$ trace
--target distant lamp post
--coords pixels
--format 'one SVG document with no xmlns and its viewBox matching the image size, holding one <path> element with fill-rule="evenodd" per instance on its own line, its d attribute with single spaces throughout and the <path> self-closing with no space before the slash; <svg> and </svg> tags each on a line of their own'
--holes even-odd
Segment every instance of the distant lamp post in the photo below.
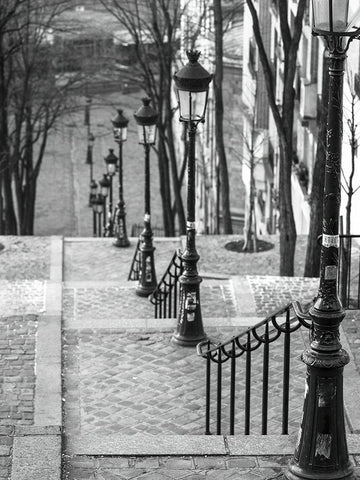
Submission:
<svg viewBox="0 0 360 480">
<path fill-rule="evenodd" d="M 95 197 L 92 204 L 93 208 L 94 220 L 93 229 L 93 233 L 95 237 L 97 236 L 101 237 L 102 235 L 102 223 L 101 221 L 104 209 L 104 199 L 100 192 Z"/>
<path fill-rule="evenodd" d="M 339 326 L 345 315 L 344 311 L 338 296 L 338 270 L 340 186 L 341 163 L 343 75 L 347 48 L 351 40 L 360 35 L 360 25 L 356 23 L 360 13 L 359 0 L 312 0 L 313 8 L 313 34 L 324 36 L 329 52 L 329 93 L 323 214 L 323 225 L 321 253 L 320 282 L 318 296 L 308 315 L 297 309 L 296 313 L 301 318 L 306 318 L 312 320 L 312 327 L 310 331 L 310 345 L 301 356 L 307 367 L 306 387 L 302 421 L 297 446 L 285 476 L 288 480 L 313 479 L 356 479 L 353 468 L 349 460 L 345 430 L 343 398 L 343 368 L 350 361 L 347 352 L 343 350 L 340 341 Z"/>
<path fill-rule="evenodd" d="M 186 246 L 182 254 L 184 272 L 180 278 L 180 296 L 177 329 L 172 338 L 172 342 L 184 346 L 194 346 L 207 338 L 203 328 L 200 300 L 200 284 L 202 280 L 197 271 L 197 263 L 199 259 L 195 244 L 195 149 L 196 133 L 199 122 L 204 122 L 208 96 L 209 86 L 213 76 L 198 63 L 200 53 L 196 51 L 187 51 L 189 62 L 179 72 L 175 73 L 174 78 L 180 113 L 180 121 L 186 122 L 189 139 L 187 205 L 187 225 Z"/>
<path fill-rule="evenodd" d="M 109 194 L 111 183 L 111 182 L 107 174 L 103 174 L 103 177 L 99 182 L 100 189 L 100 193 L 103 199 L 103 236 L 107 236 L 106 209 L 107 211 L 107 198 Z"/>
<path fill-rule="evenodd" d="M 90 132 L 88 135 L 88 142 L 87 149 L 86 164 L 90 165 L 90 189 L 89 202 L 89 206 L 92 206 L 92 199 L 93 201 L 92 192 L 92 184 L 94 180 L 93 177 L 93 148 L 95 140 L 95 139 L 94 135 Z"/>
<path fill-rule="evenodd" d="M 140 267 L 140 276 L 138 285 L 136 289 L 136 294 L 140 296 L 148 296 L 155 288 L 157 284 L 154 260 L 153 234 L 151 227 L 150 190 L 150 147 L 155 144 L 157 129 L 156 123 L 158 118 L 157 112 L 151 107 L 149 98 L 143 98 L 143 104 L 134 115 L 138 128 L 139 143 L 144 145 L 145 155 L 145 204 L 144 229 L 141 234 L 142 242 L 140 249 L 141 260 Z"/>
<path fill-rule="evenodd" d="M 127 139 L 127 126 L 129 121 L 123 114 L 122 110 L 118 108 L 117 115 L 112 119 L 114 139 L 119 146 L 119 162 L 118 166 L 119 180 L 119 200 L 117 204 L 115 221 L 116 235 L 117 237 L 114 243 L 115 246 L 120 247 L 128 247 L 130 244 L 129 240 L 127 236 L 125 203 L 123 196 L 123 144 Z"/>
<path fill-rule="evenodd" d="M 109 153 L 104 159 L 106 165 L 108 178 L 110 182 L 109 191 L 108 217 L 107 232 L 107 236 L 113 237 L 114 224 L 113 217 L 113 176 L 115 176 L 118 159 L 114 153 L 114 149 L 109 149 Z"/>
</svg>

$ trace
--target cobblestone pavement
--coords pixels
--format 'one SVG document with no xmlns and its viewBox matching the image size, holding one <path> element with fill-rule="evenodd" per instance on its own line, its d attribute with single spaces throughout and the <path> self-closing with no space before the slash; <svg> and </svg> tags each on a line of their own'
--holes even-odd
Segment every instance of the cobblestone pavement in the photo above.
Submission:
<svg viewBox="0 0 360 480">
<path fill-rule="evenodd" d="M 23 316 L 0 318 L 0 369 L 1 373 L 0 392 L 0 424 L 4 425 L 13 424 L 32 424 L 34 415 L 35 364 L 35 341 L 37 329 L 37 317 L 33 315 Z"/>
<path fill-rule="evenodd" d="M 279 273 L 279 264 L 280 260 L 279 245 L 277 236 L 264 236 L 263 239 L 273 244 L 274 248 L 265 252 L 261 252 L 254 254 L 230 251 L 225 248 L 226 244 L 231 241 L 238 240 L 240 236 L 232 235 L 234 236 L 221 235 L 211 236 L 199 235 L 196 239 L 197 248 L 200 255 L 199 268 L 201 272 L 223 273 L 229 275 L 264 275 L 277 276 Z M 294 265 L 295 276 L 299 277 L 303 277 L 307 236 L 299 235 L 297 238 Z"/>
<path fill-rule="evenodd" d="M 12 426 L 6 426 L 0 425 L 0 479 L 9 480 L 11 473 L 11 455 L 13 443 L 13 439 L 14 427 Z"/>
<path fill-rule="evenodd" d="M 35 280 L 37 281 L 49 279 L 50 265 L 50 246 L 51 242 L 50 237 L 36 237 L 4 236 L 0 236 L 0 242 L 5 248 L 0 251 L 0 279 L 4 279 L 9 282 L 14 281 Z"/>
<path fill-rule="evenodd" d="M 311 302 L 316 295 L 319 283 L 318 279 L 303 278 L 297 277 L 248 276 L 247 277 L 250 285 L 257 310 L 258 316 L 266 316 L 290 302 L 294 300 L 300 300 L 306 304 Z"/>
<path fill-rule="evenodd" d="M 71 449 L 73 439 L 90 436 L 102 439 L 124 433 L 132 437 L 143 432 L 159 435 L 181 434 L 202 435 L 204 428 L 204 406 L 205 360 L 197 356 L 193 349 L 174 348 L 169 342 L 177 321 L 170 327 L 138 329 L 138 318 L 152 319 L 152 308 L 147 299 L 137 297 L 134 293 L 135 285 L 125 279 L 135 244 L 129 249 L 115 249 L 109 239 L 67 240 L 65 244 L 63 311 L 64 412 L 67 453 L 71 456 L 65 464 L 63 480 L 145 478 L 242 478 L 278 478 L 286 457 L 183 456 L 107 456 L 79 455 Z M 44 310 L 44 298 L 50 273 L 50 241 L 34 238 L 34 242 L 6 237 L 0 241 L 7 246 L 0 254 L 2 265 L 9 273 L 10 281 L 4 272 L 0 278 L 0 369 L 3 373 L 3 380 L 0 384 L 0 478 L 9 478 L 14 430 L 15 425 L 32 425 L 34 416 L 35 364 L 38 315 Z M 234 265 L 225 254 L 222 262 L 219 246 L 223 240 L 210 237 L 211 243 L 217 253 L 208 253 L 217 262 L 201 265 L 204 278 L 201 287 L 203 318 L 206 332 L 217 342 L 230 337 L 235 333 L 229 322 L 239 316 L 239 300 L 228 272 Z M 317 282 L 313 279 L 266 277 L 256 261 L 252 273 L 242 279 L 249 284 L 254 300 L 254 316 L 263 316 L 275 304 L 293 298 L 306 302 L 317 290 Z M 297 432 L 302 408 L 305 371 L 299 356 L 304 348 L 304 338 L 299 330 L 292 349 L 294 375 L 291 380 L 290 431 Z M 270 349 L 274 371 L 270 372 L 272 392 L 270 396 L 269 433 L 279 432 L 278 409 L 282 347 L 272 344 Z M 252 372 L 251 432 L 259 433 L 260 403 L 260 367 L 262 356 L 259 349 Z M 179 240 L 156 240 L 158 277 L 179 244 Z M 356 363 L 360 332 L 357 327 L 357 314 L 348 314 L 343 323 Z M 228 432 L 228 403 L 225 395 L 228 384 L 226 365 L 223 375 L 224 396 L 222 400 L 222 432 Z M 240 366 L 238 372 L 239 405 L 241 411 L 244 374 Z M 254 255 L 242 258 L 243 269 L 248 272 Z M 236 420 L 236 434 L 242 434 L 243 420 L 240 415 Z M 39 267 L 33 262 L 34 275 L 25 263 L 38 257 Z M 207 259 L 206 242 L 202 238 L 200 255 Z M 211 430 L 215 430 L 215 411 L 212 411 Z M 213 368 L 212 380 L 216 372 Z"/>
<path fill-rule="evenodd" d="M 89 329 L 77 331 L 67 330 L 64 338 L 65 376 L 65 409 L 67 437 L 91 434 L 107 435 L 116 433 L 125 434 L 147 433 L 154 434 L 200 434 L 204 433 L 205 361 L 197 356 L 193 349 L 181 349 L 170 344 L 171 332 L 147 332 L 129 333 L 123 330 Z M 282 345 L 274 345 L 271 356 L 270 383 L 269 432 L 275 434 L 281 432 L 281 419 L 278 414 L 281 397 Z M 261 372 L 262 354 L 253 356 L 252 379 L 252 433 L 260 433 L 262 389 L 262 377 Z M 297 374 L 291 377 L 291 432 L 297 432 L 302 403 L 304 369 L 301 362 L 294 361 L 293 366 Z M 223 433 L 229 433 L 229 370 L 226 363 L 223 370 Z M 244 365 L 239 364 L 237 380 L 237 411 L 243 413 L 245 382 Z M 301 335 L 292 341 L 294 356 L 299 355 L 305 347 Z M 242 433 L 244 420 L 239 412 L 237 420 L 237 433 Z M 216 369 L 213 370 L 213 387 L 215 392 Z M 218 332 L 210 330 L 211 335 L 219 339 Z M 232 335 L 229 327 L 222 335 Z M 212 418 L 212 426 L 216 418 L 214 406 Z"/>
</svg>

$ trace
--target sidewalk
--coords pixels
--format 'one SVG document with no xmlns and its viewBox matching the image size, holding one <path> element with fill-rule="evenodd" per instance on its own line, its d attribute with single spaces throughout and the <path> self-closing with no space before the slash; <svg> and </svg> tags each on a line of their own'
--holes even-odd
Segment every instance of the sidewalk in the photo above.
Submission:
<svg viewBox="0 0 360 480">
<path fill-rule="evenodd" d="M 292 390 L 293 408 L 298 414 L 291 425 L 291 435 L 285 437 L 274 434 L 265 437 L 259 436 L 254 425 L 254 436 L 242 437 L 241 430 L 233 437 L 227 435 L 225 424 L 223 436 L 204 436 L 204 360 L 196 356 L 193 350 L 170 346 L 169 341 L 176 324 L 175 320 L 154 320 L 151 303 L 134 295 L 135 285 L 126 280 L 136 241 L 127 250 L 112 247 L 111 239 L 48 238 L 2 237 L 5 248 L 0 254 L 1 273 L 0 324 L 2 335 L 0 367 L 3 371 L 4 381 L 0 391 L 1 405 L 8 408 L 0 408 L 0 478 L 35 480 L 125 479 L 200 478 L 233 479 L 277 478 L 293 453 L 302 406 L 304 375 L 303 365 L 299 362 L 299 381 Z M 274 261 L 276 255 L 263 258 L 259 265 L 261 276 L 255 268 L 254 259 L 241 255 L 241 266 L 236 270 L 233 253 L 222 248 L 224 238 L 199 237 L 200 268 L 203 279 L 201 288 L 204 328 L 208 334 L 217 338 L 226 338 L 261 319 L 268 309 L 293 297 L 304 302 L 312 298 L 317 289 L 317 280 L 297 278 L 287 279 L 265 275 L 264 265 Z M 357 405 L 360 390 L 356 364 L 346 367 L 348 380 L 345 386 L 350 424 L 355 433 L 348 436 L 349 451 L 355 463 L 360 461 L 360 424 Z M 181 246 L 181 239 L 155 239 L 157 273 L 159 278 L 175 249 Z M 351 332 L 351 344 L 342 338 L 357 361 L 358 336 L 353 314 L 344 323 L 344 329 Z M 234 274 L 240 269 L 245 273 L 248 266 L 252 262 L 254 275 L 239 276 Z M 296 355 L 304 349 L 304 338 L 299 335 Z M 64 458 L 61 477 L 61 450 Z"/>
</svg>

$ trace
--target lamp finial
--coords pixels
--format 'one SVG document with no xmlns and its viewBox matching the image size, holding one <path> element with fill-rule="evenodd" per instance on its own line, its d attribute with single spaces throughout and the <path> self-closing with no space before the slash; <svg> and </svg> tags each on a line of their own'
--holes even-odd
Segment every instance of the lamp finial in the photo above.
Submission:
<svg viewBox="0 0 360 480">
<path fill-rule="evenodd" d="M 186 53 L 190 63 L 193 64 L 197 62 L 201 54 L 201 52 L 196 50 L 187 50 Z"/>
</svg>

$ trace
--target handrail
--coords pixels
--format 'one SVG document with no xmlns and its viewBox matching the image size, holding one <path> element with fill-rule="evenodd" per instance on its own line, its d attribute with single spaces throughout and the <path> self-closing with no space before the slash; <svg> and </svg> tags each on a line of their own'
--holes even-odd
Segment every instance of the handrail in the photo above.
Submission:
<svg viewBox="0 0 360 480">
<path fill-rule="evenodd" d="M 268 424 L 268 413 L 270 344 L 274 342 L 282 335 L 284 336 L 283 353 L 283 382 L 282 419 L 282 434 L 288 434 L 289 408 L 290 362 L 290 335 L 302 326 L 310 328 L 311 322 L 308 316 L 301 311 L 298 302 L 287 305 L 258 323 L 235 336 L 219 344 L 209 340 L 197 344 L 197 354 L 206 359 L 206 401 L 205 424 L 205 434 L 211 434 L 210 428 L 211 420 L 211 362 L 217 363 L 216 382 L 216 434 L 220 435 L 222 428 L 222 407 L 224 374 L 222 365 L 230 360 L 229 368 L 230 396 L 229 405 L 230 413 L 229 417 L 230 435 L 235 435 L 236 382 L 236 360 L 245 354 L 244 424 L 244 435 L 250 435 L 251 383 L 252 353 L 263 346 L 262 397 L 262 411 L 261 434 L 267 434 Z M 293 309 L 294 315 L 290 314 Z"/>
<path fill-rule="evenodd" d="M 139 238 L 135 248 L 135 250 L 132 261 L 128 277 L 128 281 L 135 281 L 139 280 L 140 276 L 141 263 L 140 254 L 141 254 L 140 249 L 141 243 L 141 239 Z"/>
<path fill-rule="evenodd" d="M 177 318 L 178 292 L 178 280 L 183 270 L 181 254 L 180 250 L 175 251 L 171 260 L 166 270 L 154 291 L 149 298 L 154 307 L 154 318 Z"/>
</svg>

